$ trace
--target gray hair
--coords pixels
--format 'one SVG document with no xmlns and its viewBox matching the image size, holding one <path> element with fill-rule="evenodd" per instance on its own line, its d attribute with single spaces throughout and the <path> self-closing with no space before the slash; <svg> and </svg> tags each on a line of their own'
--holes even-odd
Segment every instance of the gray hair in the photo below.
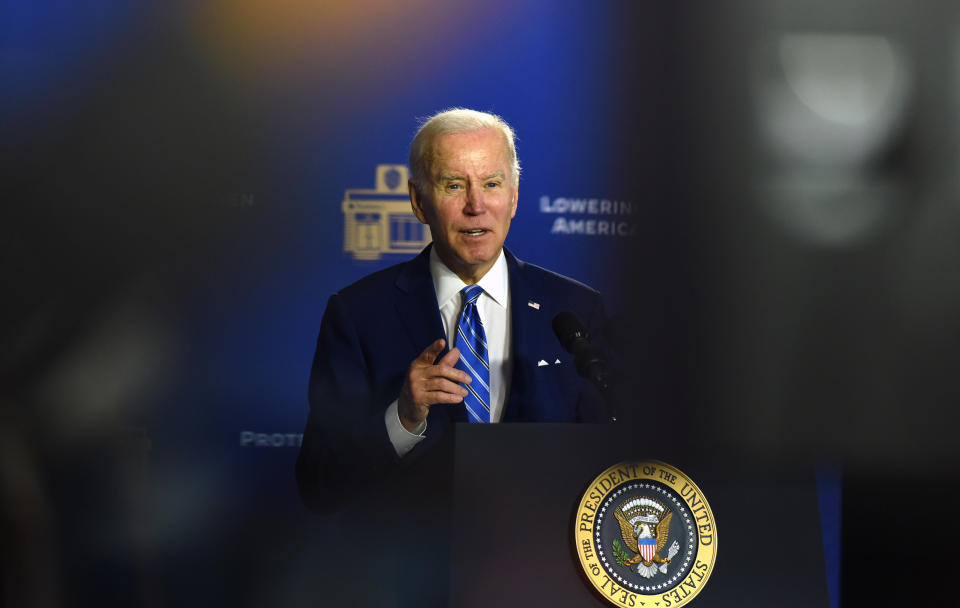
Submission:
<svg viewBox="0 0 960 608">
<path fill-rule="evenodd" d="M 461 133 L 491 128 L 501 132 L 506 142 L 513 182 L 518 183 L 520 172 L 520 166 L 515 147 L 515 133 L 508 123 L 498 115 L 464 108 L 451 108 L 442 111 L 424 120 L 410 145 L 409 164 L 413 181 L 418 192 L 423 192 L 429 180 L 427 164 L 431 143 L 439 136 L 451 133 Z"/>
</svg>

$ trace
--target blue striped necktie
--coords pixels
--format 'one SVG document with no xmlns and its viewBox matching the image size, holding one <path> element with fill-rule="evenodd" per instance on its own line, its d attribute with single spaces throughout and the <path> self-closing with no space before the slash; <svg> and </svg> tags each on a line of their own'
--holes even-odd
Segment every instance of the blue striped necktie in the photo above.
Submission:
<svg viewBox="0 0 960 608">
<path fill-rule="evenodd" d="M 460 351 L 460 356 L 455 366 L 473 377 L 472 383 L 463 385 L 468 390 L 468 394 L 464 399 L 470 422 L 490 423 L 490 376 L 486 337 L 476 304 L 484 290 L 477 285 L 470 285 L 461 290 L 464 304 L 458 324 L 456 344 Z"/>
</svg>

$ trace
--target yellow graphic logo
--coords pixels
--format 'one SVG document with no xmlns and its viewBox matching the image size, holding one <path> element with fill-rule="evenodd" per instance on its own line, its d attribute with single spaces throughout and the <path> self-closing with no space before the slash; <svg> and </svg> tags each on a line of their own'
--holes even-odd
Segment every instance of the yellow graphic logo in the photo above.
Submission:
<svg viewBox="0 0 960 608">
<path fill-rule="evenodd" d="M 419 222 L 412 212 L 408 192 L 408 168 L 404 165 L 385 165 L 376 166 L 376 189 L 347 189 L 342 204 L 344 216 L 344 251 L 350 253 L 356 260 L 377 260 L 384 254 L 417 254 L 431 241 L 429 228 Z"/>
</svg>

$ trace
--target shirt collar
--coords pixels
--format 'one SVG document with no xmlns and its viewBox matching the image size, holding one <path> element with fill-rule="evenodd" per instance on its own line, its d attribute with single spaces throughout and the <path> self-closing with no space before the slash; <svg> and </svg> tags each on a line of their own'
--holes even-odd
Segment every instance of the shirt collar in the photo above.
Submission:
<svg viewBox="0 0 960 608">
<path fill-rule="evenodd" d="M 467 285 L 441 261 L 434 246 L 430 250 L 429 264 L 437 298 L 438 308 L 442 308 L 450 299 L 456 296 Z M 490 297 L 504 309 L 507 305 L 508 283 L 508 268 L 502 248 L 494 264 L 490 269 L 477 283 L 484 291 Z"/>
</svg>

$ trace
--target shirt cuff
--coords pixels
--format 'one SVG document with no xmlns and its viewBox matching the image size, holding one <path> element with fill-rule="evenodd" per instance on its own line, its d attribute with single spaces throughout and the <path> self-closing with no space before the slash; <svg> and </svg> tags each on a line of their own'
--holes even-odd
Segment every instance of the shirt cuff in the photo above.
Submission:
<svg viewBox="0 0 960 608">
<path fill-rule="evenodd" d="M 405 429 L 399 419 L 398 404 L 398 400 L 394 400 L 388 407 L 385 413 L 385 420 L 388 436 L 398 456 L 403 457 L 425 438 L 424 435 L 427 425 L 425 419 L 415 433 L 411 433 Z"/>
</svg>

